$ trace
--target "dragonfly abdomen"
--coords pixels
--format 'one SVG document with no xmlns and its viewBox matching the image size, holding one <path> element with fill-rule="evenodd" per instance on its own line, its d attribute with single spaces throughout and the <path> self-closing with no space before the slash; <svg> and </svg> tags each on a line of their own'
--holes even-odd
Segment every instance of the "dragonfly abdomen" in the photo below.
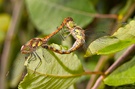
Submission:
<svg viewBox="0 0 135 89">
<path fill-rule="evenodd" d="M 72 52 L 74 51 L 72 49 L 66 50 L 60 50 L 55 48 L 55 47 L 45 44 L 43 45 L 42 46 L 42 47 L 53 51 L 60 54 L 68 54 Z"/>
<path fill-rule="evenodd" d="M 64 54 L 68 54 L 80 48 L 83 44 L 83 41 L 82 43 L 79 39 L 79 42 L 77 39 L 71 48 L 67 50 L 63 50 L 57 49 L 54 47 L 47 44 L 43 44 L 42 47 L 48 49 L 49 49 L 57 53 Z"/>
</svg>

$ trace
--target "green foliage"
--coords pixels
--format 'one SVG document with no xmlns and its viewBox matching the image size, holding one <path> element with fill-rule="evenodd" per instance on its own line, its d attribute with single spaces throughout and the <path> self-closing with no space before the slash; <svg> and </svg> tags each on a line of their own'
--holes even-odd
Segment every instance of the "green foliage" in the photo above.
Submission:
<svg viewBox="0 0 135 89">
<path fill-rule="evenodd" d="M 133 20 L 131 21 L 130 22 L 130 23 L 125 26 L 118 29 L 117 32 L 116 32 L 111 36 L 105 36 L 98 39 L 97 39 L 90 44 L 88 48 L 90 49 L 91 53 L 93 54 L 110 54 L 121 50 L 129 46 L 130 46 L 130 45 L 135 43 L 135 29 L 134 31 L 135 27 L 134 28 L 135 24 L 135 21 Z M 88 53 L 89 50 L 87 50 L 86 55 L 87 56 L 91 55 L 90 54 L 90 53 Z"/>
<path fill-rule="evenodd" d="M 82 27 L 88 25 L 88 23 L 92 21 L 93 19 L 94 18 L 89 16 L 91 16 L 91 13 L 95 13 L 95 11 L 94 7 L 90 1 L 88 0 L 78 0 L 76 3 L 76 0 L 62 1 L 64 0 L 26 0 L 27 7 L 28 11 L 29 14 L 31 19 L 38 29 L 40 31 L 45 34 L 49 34 L 55 30 L 57 26 L 60 26 L 61 22 L 62 24 L 63 19 L 69 16 L 73 18 L 74 18 L 74 20 L 78 25 Z"/>
<path fill-rule="evenodd" d="M 118 51 L 125 49 L 124 51 L 128 49 L 127 47 L 135 43 L 135 22 L 133 18 L 135 14 L 134 11 L 135 0 L 119 0 L 115 1 L 111 0 L 21 0 L 17 1 L 11 0 L 11 3 L 7 0 L 0 0 L 0 57 L 2 57 L 0 65 L 1 70 L 0 71 L 0 78 L 4 78 L 6 81 L 2 81 L 2 85 L 0 81 L 0 87 L 5 84 L 8 89 L 12 88 L 14 89 L 18 87 L 20 89 L 64 89 L 71 88 L 73 89 L 73 85 L 76 85 L 77 89 L 85 89 L 87 84 L 88 87 L 90 84 L 86 82 L 93 80 L 92 84 L 96 85 L 98 84 L 94 82 L 93 76 L 85 76 L 85 74 L 90 74 L 83 69 L 90 71 L 94 70 L 101 71 L 106 69 L 115 61 L 119 59 L 113 57 L 117 55 Z M 77 25 L 81 27 L 85 30 L 86 34 L 86 45 L 90 45 L 88 49 L 85 56 L 92 56 L 85 59 L 81 49 L 75 51 L 69 54 L 59 54 L 41 47 L 37 49 L 33 52 L 38 54 L 38 56 L 31 55 L 27 54 L 20 54 L 20 50 L 21 46 L 33 38 L 40 37 L 44 37 L 49 34 L 56 30 L 58 26 L 60 26 L 65 17 L 72 17 Z M 135 80 L 134 76 L 134 68 L 135 56 L 132 60 L 120 66 L 118 69 L 108 76 L 102 81 L 102 85 L 98 85 L 100 88 L 98 89 L 104 89 L 108 84 L 110 89 L 134 89 L 134 84 Z M 53 43 L 58 43 L 61 45 L 52 45 L 56 48 L 63 50 L 71 48 L 75 40 L 72 36 L 67 38 L 63 43 L 62 39 L 58 39 L 60 34 L 58 32 L 47 44 L 49 45 Z M 114 28 L 119 28 L 116 24 L 122 21 L 127 21 L 131 20 L 128 24 L 118 29 L 116 33 Z M 25 1 L 23 2 L 25 9 L 20 8 L 20 1 Z M 26 73 L 24 70 L 24 61 L 27 70 L 27 75 L 21 75 Z M 115 32 L 114 34 L 110 36 L 105 35 L 110 33 Z M 104 31 L 105 36 L 99 38 L 100 37 Z M 67 36 L 66 32 L 60 35 Z M 12 33 L 7 36 L 5 32 Z M 124 55 L 122 52 L 119 56 L 120 57 Z M 79 78 L 84 75 L 82 80 Z M 25 60 L 26 55 L 29 57 Z M 107 57 L 102 55 L 107 54 Z M 6 73 L 2 72 L 3 69 Z M 39 57 L 41 58 L 41 63 L 40 61 Z M 2 76 L 2 73 L 6 75 Z M 127 60 L 126 58 L 122 60 Z"/>
<path fill-rule="evenodd" d="M 25 66 L 24 68 L 24 64 L 25 60 L 24 59 L 26 55 L 23 55 L 19 53 L 17 56 L 17 57 L 14 61 L 14 63 L 10 71 L 11 74 L 10 79 L 12 81 L 9 81 L 9 85 L 12 87 L 16 87 L 18 83 L 18 81 L 19 83 L 22 76 L 22 71 L 23 73 Z M 18 65 L 19 65 L 19 66 L 18 67 Z M 12 72 L 11 73 L 11 71 L 12 71 Z"/>
<path fill-rule="evenodd" d="M 135 64 L 134 66 L 135 62 L 135 57 L 133 57 L 132 60 L 131 60 L 128 62 L 124 64 L 118 68 L 106 78 L 104 79 L 104 83 L 110 86 L 118 86 L 130 84 L 134 84 L 135 82 L 135 70 L 134 72 L 135 68 Z"/>
<path fill-rule="evenodd" d="M 0 14 L 0 45 L 2 43 L 5 37 L 5 35 L 7 31 L 10 21 L 10 16 L 7 14 Z"/>
<path fill-rule="evenodd" d="M 38 55 L 42 60 L 41 65 L 38 65 L 40 62 L 39 58 L 34 56 L 34 55 L 28 57 L 28 58 L 25 64 L 27 67 L 27 71 L 28 73 L 20 84 L 19 87 L 19 89 L 25 89 L 29 88 L 31 89 L 35 88 L 49 89 L 65 89 L 70 86 L 77 81 L 80 76 L 79 74 L 82 74 L 84 71 L 80 61 L 77 56 L 78 55 L 72 54 L 74 53 L 62 55 L 60 54 L 54 53 L 43 48 L 39 48 L 36 52 Z M 57 45 L 54 45 L 54 47 L 57 47 Z M 38 68 L 35 70 L 36 66 Z"/>
</svg>

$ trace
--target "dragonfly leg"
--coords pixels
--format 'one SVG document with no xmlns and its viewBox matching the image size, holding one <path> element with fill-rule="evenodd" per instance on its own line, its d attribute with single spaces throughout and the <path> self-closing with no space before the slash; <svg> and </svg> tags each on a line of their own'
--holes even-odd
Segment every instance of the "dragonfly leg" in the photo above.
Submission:
<svg viewBox="0 0 135 89">
<path fill-rule="evenodd" d="M 70 32 L 68 35 L 63 38 L 65 39 L 72 34 Z"/>
<path fill-rule="evenodd" d="M 69 35 L 65 37 L 64 34 L 70 33 L 69 32 L 69 30 L 62 29 L 59 34 L 60 34 L 61 39 L 62 37 L 63 42 Z"/>
<path fill-rule="evenodd" d="M 60 37 L 64 42 L 65 38 L 64 35 L 63 37 L 61 30 L 59 34 L 60 36 Z"/>
<path fill-rule="evenodd" d="M 32 53 L 40 60 L 40 61 L 36 67 L 34 71 L 34 74 L 35 72 L 40 65 L 42 64 L 42 60 L 40 56 L 35 52 Z"/>
<path fill-rule="evenodd" d="M 31 63 L 29 62 L 35 58 L 35 54 L 33 59 L 32 54 L 32 52 L 29 56 L 30 58 L 29 59 L 31 60 L 28 60 L 28 63 Z M 28 58 L 27 56 L 26 60 Z"/>
</svg>

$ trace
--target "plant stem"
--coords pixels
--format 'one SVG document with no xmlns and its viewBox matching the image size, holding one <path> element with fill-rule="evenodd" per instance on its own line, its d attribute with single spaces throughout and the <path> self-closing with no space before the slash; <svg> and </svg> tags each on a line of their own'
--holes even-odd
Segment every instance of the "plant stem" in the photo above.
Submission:
<svg viewBox="0 0 135 89">
<path fill-rule="evenodd" d="M 129 47 L 123 54 L 123 55 L 118 58 L 117 61 L 116 61 L 105 71 L 105 75 L 108 75 L 118 67 L 126 61 L 132 58 L 129 57 L 133 57 L 131 55 L 135 54 L 134 52 L 135 48 L 135 45 L 133 45 Z M 97 80 L 95 84 L 91 89 L 97 89 L 101 82 L 102 82 L 103 78 L 103 76 L 100 76 Z"/>
<path fill-rule="evenodd" d="M 99 60 L 95 69 L 93 70 L 96 71 L 102 71 L 102 69 L 103 69 L 105 64 L 107 63 L 110 58 L 112 58 L 113 55 L 108 55 L 110 56 L 101 56 Z M 99 75 L 91 75 L 91 77 L 87 85 L 86 89 L 91 89 L 91 88 L 96 81 L 96 80 Z"/>
<path fill-rule="evenodd" d="M 0 69 L 1 67 L 0 71 L 1 75 L 0 76 L 1 80 L 0 78 L 0 85 L 1 89 L 6 89 L 6 83 L 7 85 L 6 76 L 7 69 L 8 71 L 7 65 L 9 61 L 9 54 L 11 46 L 13 36 L 14 36 L 15 31 L 16 31 L 19 24 L 22 10 L 23 4 L 24 1 L 22 0 L 13 0 L 13 4 L 14 4 L 12 17 L 9 28 L 8 29 L 5 40 L 2 54 L 1 59 L 1 65 Z"/>
</svg>

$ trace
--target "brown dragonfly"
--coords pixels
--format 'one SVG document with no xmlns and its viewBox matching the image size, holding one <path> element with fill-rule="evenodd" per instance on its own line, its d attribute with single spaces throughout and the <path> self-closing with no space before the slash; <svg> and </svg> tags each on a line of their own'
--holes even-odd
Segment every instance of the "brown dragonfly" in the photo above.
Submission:
<svg viewBox="0 0 135 89">
<path fill-rule="evenodd" d="M 71 17 L 66 17 L 68 18 L 65 18 L 61 25 L 58 27 L 56 31 L 47 36 L 43 38 L 34 38 L 29 41 L 24 45 L 21 47 L 21 53 L 24 54 L 33 54 L 34 51 L 40 46 L 44 48 L 46 48 L 58 53 L 63 54 L 68 54 L 76 50 L 82 46 L 85 42 L 85 37 L 84 30 L 80 27 L 76 25 Z M 65 25 L 67 27 L 69 32 L 71 32 L 68 34 L 71 34 L 75 39 L 76 40 L 72 47 L 68 50 L 60 50 L 56 49 L 53 47 L 48 45 L 47 43 L 49 39 L 61 30 Z"/>
<path fill-rule="evenodd" d="M 66 22 L 65 26 L 69 32 L 69 36 L 71 34 L 75 39 L 76 40 L 71 48 L 67 50 L 60 50 L 53 47 L 49 45 L 45 44 L 42 45 L 43 48 L 46 48 L 58 53 L 63 54 L 68 54 L 80 48 L 85 42 L 85 35 L 84 30 L 80 27 L 76 25 L 71 17 L 66 18 L 64 19 L 69 19 L 67 23 Z"/>
<path fill-rule="evenodd" d="M 47 43 L 51 37 L 58 33 L 68 22 L 72 20 L 70 17 L 66 17 L 68 18 L 65 18 L 61 25 L 52 33 L 49 35 L 43 38 L 34 38 L 29 41 L 24 45 L 21 47 L 21 53 L 24 54 L 30 54 L 30 56 L 34 55 L 34 56 L 39 58 L 40 60 L 40 62 L 35 69 L 36 71 L 37 67 L 41 64 L 41 59 L 37 53 L 35 52 L 36 50 L 39 46 L 43 47 L 43 45 L 47 45 Z"/>
<path fill-rule="evenodd" d="M 38 67 L 39 67 L 42 62 L 42 61 L 38 54 L 36 53 L 36 49 L 40 46 L 44 48 L 49 49 L 55 52 L 62 54 L 68 54 L 80 48 L 85 42 L 85 35 L 84 30 L 80 27 L 76 25 L 71 17 L 66 17 L 68 18 L 65 18 L 61 25 L 52 33 L 49 35 L 43 38 L 34 38 L 29 41 L 24 45 L 21 47 L 21 53 L 24 54 L 30 54 L 31 56 L 34 55 L 34 56 L 39 58 L 40 60 L 39 64 L 37 65 L 34 72 L 35 72 Z M 70 49 L 66 50 L 60 50 L 53 47 L 47 44 L 47 43 L 51 37 L 58 33 L 64 26 L 66 27 L 69 32 L 69 36 L 71 34 L 75 39 L 75 41 L 73 45 Z M 101 74 L 103 73 L 97 72 L 92 72 L 92 74 Z"/>
</svg>

